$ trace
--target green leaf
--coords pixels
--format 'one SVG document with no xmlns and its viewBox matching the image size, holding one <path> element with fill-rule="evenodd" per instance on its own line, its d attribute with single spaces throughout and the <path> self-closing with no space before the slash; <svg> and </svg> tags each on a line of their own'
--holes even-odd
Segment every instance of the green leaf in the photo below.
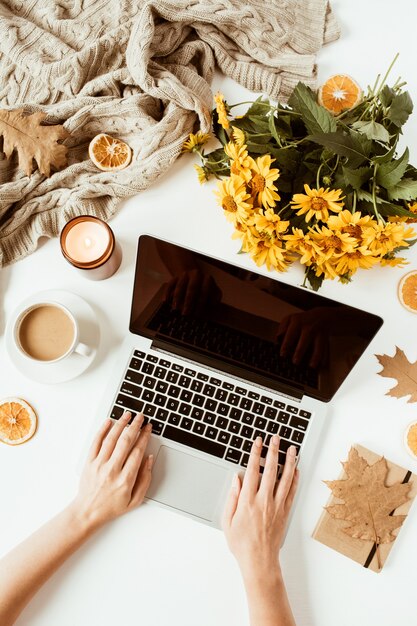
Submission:
<svg viewBox="0 0 417 626">
<path fill-rule="evenodd" d="M 369 167 L 362 167 L 354 169 L 351 169 L 343 165 L 342 169 L 345 180 L 353 189 L 358 190 L 371 178 L 373 170 Z"/>
<path fill-rule="evenodd" d="M 409 201 L 417 199 L 417 181 L 409 178 L 403 178 L 398 184 L 388 190 L 388 196 L 390 200 L 404 200 Z"/>
<path fill-rule="evenodd" d="M 270 152 L 270 147 L 268 143 L 269 142 L 264 143 L 260 143 L 251 141 L 250 142 L 249 137 L 246 144 L 249 152 L 258 155 L 265 154 Z"/>
<path fill-rule="evenodd" d="M 367 139 L 363 137 L 351 135 L 347 135 L 340 132 L 333 132 L 331 133 L 322 133 L 308 136 L 308 138 L 312 141 L 332 150 L 337 155 L 348 158 L 350 166 L 354 168 L 362 164 L 369 155 L 371 147 L 371 142 Z"/>
<path fill-rule="evenodd" d="M 315 100 L 312 90 L 300 81 L 291 95 L 290 104 L 296 112 L 300 113 L 309 134 L 328 133 L 337 131 L 337 124 L 335 118 L 323 107 L 318 104 Z"/>
<path fill-rule="evenodd" d="M 387 117 L 394 124 L 399 127 L 400 127 L 407 121 L 409 116 L 413 110 L 413 103 L 411 98 L 408 92 L 404 92 L 394 97 L 390 106 Z"/>
<path fill-rule="evenodd" d="M 410 217 L 416 219 L 416 214 L 404 208 L 403 206 L 390 203 L 386 203 L 378 207 L 380 214 L 384 216 L 405 217 Z"/>
<path fill-rule="evenodd" d="M 389 162 L 381 164 L 378 169 L 376 179 L 377 183 L 387 189 L 397 185 L 404 175 L 408 166 L 409 152 L 408 147 L 402 156 L 397 160 L 393 160 Z"/>
<path fill-rule="evenodd" d="M 395 96 L 395 93 L 393 89 L 392 89 L 387 85 L 386 84 L 379 94 L 379 99 L 382 105 L 386 108 L 390 106 Z"/>
<path fill-rule="evenodd" d="M 214 109 L 212 113 L 212 119 L 213 131 L 215 135 L 223 145 L 225 145 L 229 142 L 229 138 L 223 127 L 219 124 L 218 117 L 216 109 Z"/>
<path fill-rule="evenodd" d="M 391 161 L 395 154 L 396 150 L 396 145 L 394 145 L 390 150 L 381 155 L 373 156 L 372 157 L 372 161 L 376 163 L 384 163 L 390 161 Z"/>
<path fill-rule="evenodd" d="M 369 139 L 385 143 L 389 143 L 390 139 L 389 131 L 382 125 L 372 120 L 370 121 L 358 121 L 353 123 L 351 127 L 357 130 L 363 134 Z"/>
<path fill-rule="evenodd" d="M 271 107 L 270 103 L 268 99 L 263 99 L 261 95 L 259 98 L 257 98 L 246 112 L 245 117 L 261 116 L 265 119 L 267 111 L 268 111 L 268 107 Z"/>
<path fill-rule="evenodd" d="M 272 136 L 273 136 L 279 146 L 281 143 L 275 124 L 275 116 L 271 113 L 268 118 L 269 128 L 270 131 Z"/>
<path fill-rule="evenodd" d="M 317 292 L 320 288 L 322 285 L 324 279 L 324 275 L 323 274 L 319 277 L 317 277 L 313 268 L 312 267 L 308 267 L 305 271 L 305 277 L 308 281 L 312 289 Z"/>
<path fill-rule="evenodd" d="M 281 169 L 285 169 L 286 173 L 292 174 L 296 171 L 299 165 L 302 156 L 296 148 L 286 148 L 277 149 L 273 148 L 275 149 L 271 149 L 271 155 L 275 158 L 276 162 L 273 166 L 277 165 Z"/>
</svg>

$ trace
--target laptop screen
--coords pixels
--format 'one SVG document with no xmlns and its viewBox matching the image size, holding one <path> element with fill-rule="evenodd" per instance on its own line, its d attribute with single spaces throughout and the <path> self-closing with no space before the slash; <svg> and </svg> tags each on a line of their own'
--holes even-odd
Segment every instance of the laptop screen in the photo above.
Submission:
<svg viewBox="0 0 417 626">
<path fill-rule="evenodd" d="M 371 341 L 383 322 L 380 317 L 329 299 L 304 288 L 294 287 L 271 277 L 260 274 L 144 234 L 139 240 L 130 324 L 130 331 L 152 339 L 163 348 L 228 373 L 297 397 L 304 394 L 326 402 L 331 399 Z"/>
</svg>

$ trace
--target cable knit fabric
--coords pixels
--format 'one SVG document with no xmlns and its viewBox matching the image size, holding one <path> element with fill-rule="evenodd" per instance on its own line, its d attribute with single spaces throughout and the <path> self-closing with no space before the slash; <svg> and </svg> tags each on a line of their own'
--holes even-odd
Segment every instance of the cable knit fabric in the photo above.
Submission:
<svg viewBox="0 0 417 626">
<path fill-rule="evenodd" d="M 209 131 L 212 96 L 210 86 L 216 64 L 222 72 L 254 92 L 264 92 L 274 99 L 285 99 L 299 80 L 315 85 L 315 55 L 322 45 L 338 38 L 339 30 L 327 0 L 152 0 L 0 0 L 0 107 L 6 109 L 23 108 L 27 114 L 42 110 L 47 113 L 46 123 L 64 125 L 71 135 L 64 141 L 68 148 L 68 167 L 46 178 L 36 170 L 29 178 L 17 168 L 16 153 L 8 161 L 0 154 L 0 265 L 6 265 L 34 251 L 41 236 L 57 236 L 68 219 L 81 214 L 91 214 L 107 220 L 117 211 L 119 200 L 138 193 L 156 181 L 180 154 L 184 139 L 199 125 L 204 132 Z M 127 141 L 133 151 L 132 164 L 124 170 L 113 173 L 99 171 L 88 158 L 88 143 L 100 131 Z"/>
</svg>

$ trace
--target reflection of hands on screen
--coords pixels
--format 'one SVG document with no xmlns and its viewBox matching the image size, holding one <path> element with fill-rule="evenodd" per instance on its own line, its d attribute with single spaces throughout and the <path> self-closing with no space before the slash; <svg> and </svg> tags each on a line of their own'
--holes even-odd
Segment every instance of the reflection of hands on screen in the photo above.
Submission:
<svg viewBox="0 0 417 626">
<path fill-rule="evenodd" d="M 221 299 L 222 293 L 212 276 L 205 274 L 199 269 L 194 269 L 182 272 L 179 276 L 175 277 L 168 283 L 165 301 L 169 303 L 173 309 L 184 315 L 193 314 L 201 314 L 207 306 L 212 306 L 217 304 Z"/>
<path fill-rule="evenodd" d="M 319 307 L 286 316 L 281 320 L 277 334 L 277 338 L 281 340 L 280 357 L 292 357 L 292 362 L 296 365 L 301 364 L 305 357 L 309 356 L 308 365 L 313 368 L 316 369 L 323 364 L 327 356 L 329 335 L 332 331 L 337 315 L 334 307 Z"/>
</svg>

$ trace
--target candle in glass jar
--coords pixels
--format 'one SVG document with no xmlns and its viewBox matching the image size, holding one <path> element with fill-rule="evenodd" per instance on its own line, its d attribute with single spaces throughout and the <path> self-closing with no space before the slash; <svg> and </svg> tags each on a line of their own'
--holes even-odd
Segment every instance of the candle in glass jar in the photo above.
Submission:
<svg viewBox="0 0 417 626">
<path fill-rule="evenodd" d="M 112 229 L 103 221 L 97 217 L 82 215 L 72 219 L 64 226 L 60 237 L 61 249 L 64 257 L 86 277 L 95 280 L 101 280 L 112 276 L 120 266 L 122 258 L 121 247 L 115 239 Z"/>
</svg>

